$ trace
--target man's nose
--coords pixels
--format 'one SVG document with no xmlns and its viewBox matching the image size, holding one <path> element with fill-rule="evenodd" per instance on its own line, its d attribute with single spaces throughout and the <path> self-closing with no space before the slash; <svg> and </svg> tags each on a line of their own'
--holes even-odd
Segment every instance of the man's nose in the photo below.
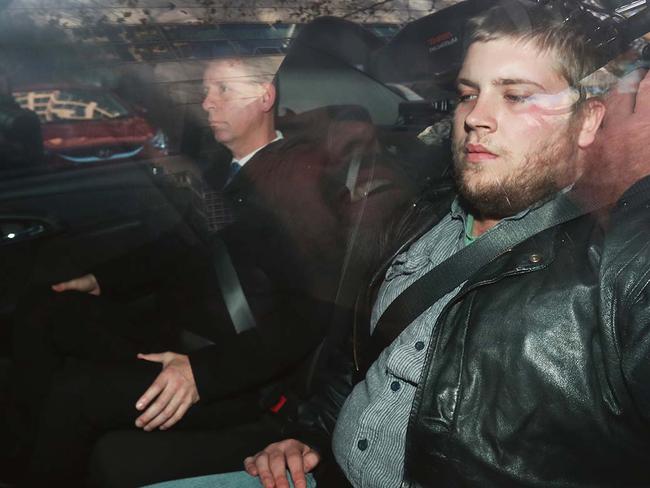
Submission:
<svg viewBox="0 0 650 488">
<path fill-rule="evenodd" d="M 496 112 L 497 108 L 494 102 L 486 97 L 481 97 L 479 94 L 465 119 L 465 125 L 472 130 L 485 130 L 491 132 L 497 129 L 497 116 Z"/>
<path fill-rule="evenodd" d="M 203 110 L 207 112 L 217 110 L 219 106 L 219 102 L 214 97 L 209 94 L 205 96 L 203 100 L 202 105 Z"/>
<path fill-rule="evenodd" d="M 202 109 L 207 112 L 211 110 L 212 106 L 211 102 L 208 96 L 205 96 L 202 102 Z"/>
</svg>

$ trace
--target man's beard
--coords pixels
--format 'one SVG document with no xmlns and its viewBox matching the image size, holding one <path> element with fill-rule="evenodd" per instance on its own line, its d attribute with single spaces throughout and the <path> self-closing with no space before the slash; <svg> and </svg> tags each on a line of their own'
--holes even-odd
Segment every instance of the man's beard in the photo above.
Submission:
<svg viewBox="0 0 650 488">
<path fill-rule="evenodd" d="M 466 141 L 455 142 L 453 148 L 454 168 L 455 178 L 459 194 L 469 206 L 468 210 L 485 218 L 500 219 L 517 214 L 536 203 L 544 200 L 575 181 L 575 164 L 577 157 L 577 132 L 570 123 L 567 132 L 560 135 L 556 140 L 525 155 L 523 161 L 513 167 L 510 173 L 504 176 L 488 177 L 487 181 L 471 182 L 472 176 L 480 177 L 481 173 L 489 171 L 489 164 L 503 164 L 499 162 L 470 162 L 466 161 L 465 145 Z M 505 159 L 510 155 L 501 149 L 498 154 Z"/>
</svg>

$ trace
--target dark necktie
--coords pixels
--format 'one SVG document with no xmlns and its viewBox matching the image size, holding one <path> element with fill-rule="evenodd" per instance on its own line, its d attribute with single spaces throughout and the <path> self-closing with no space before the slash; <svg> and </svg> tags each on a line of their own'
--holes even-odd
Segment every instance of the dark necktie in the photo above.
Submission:
<svg viewBox="0 0 650 488">
<path fill-rule="evenodd" d="M 238 162 L 235 161 L 231 162 L 231 163 L 228 177 L 224 186 L 228 186 L 242 167 Z"/>
</svg>

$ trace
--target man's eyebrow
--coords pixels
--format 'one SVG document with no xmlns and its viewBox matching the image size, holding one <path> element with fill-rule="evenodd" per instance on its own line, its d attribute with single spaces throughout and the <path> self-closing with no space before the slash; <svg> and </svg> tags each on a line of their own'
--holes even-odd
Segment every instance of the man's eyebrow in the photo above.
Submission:
<svg viewBox="0 0 650 488">
<path fill-rule="evenodd" d="M 496 86 L 522 85 L 531 85 L 535 86 L 544 91 L 547 89 L 541 84 L 531 80 L 519 78 L 514 79 L 510 78 L 500 78 L 493 81 L 492 84 Z"/>
<path fill-rule="evenodd" d="M 458 78 L 456 81 L 456 87 L 459 87 L 459 85 L 464 85 L 469 87 L 472 88 L 478 89 L 479 85 L 476 83 L 468 79 L 462 78 Z"/>
<path fill-rule="evenodd" d="M 534 81 L 528 79 L 518 78 L 500 78 L 492 81 L 491 84 L 495 86 L 525 85 L 531 85 L 536 87 L 544 91 L 547 89 L 542 85 Z M 458 78 L 456 82 L 456 86 L 464 85 L 472 88 L 479 89 L 479 84 L 468 79 L 464 78 Z"/>
</svg>

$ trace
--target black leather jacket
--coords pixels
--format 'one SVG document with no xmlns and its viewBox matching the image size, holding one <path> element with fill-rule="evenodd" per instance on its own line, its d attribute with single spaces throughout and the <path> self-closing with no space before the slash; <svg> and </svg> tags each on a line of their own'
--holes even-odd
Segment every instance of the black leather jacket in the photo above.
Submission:
<svg viewBox="0 0 650 488">
<path fill-rule="evenodd" d="M 609 226 L 605 230 L 591 214 L 536 235 L 494 261 L 471 279 L 441 314 L 427 352 L 426 362 L 413 405 L 407 437 L 405 478 L 414 486 L 461 486 L 494 487 L 517 486 L 561 487 L 586 486 L 650 486 L 650 350 L 650 225 L 649 198 L 628 202 L 625 195 L 613 211 Z M 633 193 L 648 195 L 649 180 L 638 183 Z"/>
<path fill-rule="evenodd" d="M 596 215 L 587 215 L 534 236 L 491 263 L 467 283 L 439 317 L 411 413 L 406 445 L 405 485 L 414 487 L 603 486 L 650 486 L 650 423 L 650 237 L 650 178 L 632 188 L 637 197 L 630 202 L 625 195 L 612 212 L 609 226 L 603 227 Z M 403 249 L 439 219 L 439 205 L 422 206 L 397 227 Z M 331 420 L 345 397 L 339 381 L 338 394 L 324 395 Z M 353 333 L 357 358 L 369 349 L 360 326 Z M 376 286 L 383 275 L 383 270 L 375 274 Z"/>
</svg>

